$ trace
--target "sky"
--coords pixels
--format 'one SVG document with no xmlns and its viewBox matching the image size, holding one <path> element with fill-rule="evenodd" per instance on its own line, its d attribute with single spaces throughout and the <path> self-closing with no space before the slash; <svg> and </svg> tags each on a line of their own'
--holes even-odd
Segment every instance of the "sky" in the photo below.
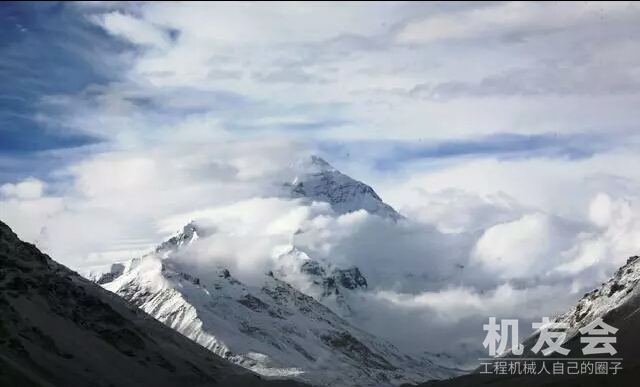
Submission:
<svg viewBox="0 0 640 387">
<path fill-rule="evenodd" d="M 464 293 L 483 314 L 482 305 L 507 305 L 507 313 L 525 299 L 543 306 L 551 285 L 555 294 L 568 294 L 550 309 L 562 310 L 586 290 L 598 284 L 640 249 L 640 214 L 639 210 L 640 162 L 640 4 L 633 2 L 137 2 L 97 2 L 9 2 L 0 4 L 0 218 L 22 236 L 74 269 L 126 259 L 145 251 L 182 226 L 183 215 L 209 207 L 226 208 L 248 223 L 255 211 L 273 215 L 276 230 L 315 215 L 280 217 L 272 200 L 255 202 L 275 173 L 297 157 L 317 153 L 345 173 L 372 186 L 385 201 L 416 223 L 411 230 L 418 240 L 406 239 L 405 230 L 385 230 L 384 238 L 410 261 L 428 253 L 419 241 L 442 234 L 472 234 L 462 258 L 482 266 L 483 279 L 475 283 L 496 291 L 486 298 L 475 288 L 430 289 L 425 293 L 386 287 L 379 296 L 394 305 L 420 311 L 424 305 L 451 316 L 471 308 L 451 302 Z M 362 245 L 380 236 L 377 226 L 342 230 L 354 220 L 338 220 L 334 227 L 316 226 L 331 235 L 325 242 L 354 261 L 365 260 Z M 422 266 L 452 259 L 441 245 Z M 529 288 L 505 290 L 505 284 L 534 278 L 539 282 Z"/>
</svg>

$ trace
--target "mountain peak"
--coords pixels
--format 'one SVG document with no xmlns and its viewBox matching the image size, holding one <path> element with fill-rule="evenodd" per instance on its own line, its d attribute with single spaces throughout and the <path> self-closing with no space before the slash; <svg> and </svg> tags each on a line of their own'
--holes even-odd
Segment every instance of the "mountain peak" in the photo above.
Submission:
<svg viewBox="0 0 640 387">
<path fill-rule="evenodd" d="M 336 172 L 337 170 L 332 165 L 322 158 L 318 156 L 314 155 L 310 155 L 299 158 L 295 161 L 292 166 L 294 171 L 298 172 L 307 173 Z"/>
<path fill-rule="evenodd" d="M 315 155 L 310 155 L 297 160 L 292 166 L 295 177 L 284 185 L 286 196 L 311 202 L 316 201 L 329 203 L 336 213 L 343 214 L 363 210 L 376 215 L 394 220 L 402 218 L 392 207 L 385 203 L 370 186 L 349 176 L 344 174 L 320 157 Z"/>
<path fill-rule="evenodd" d="M 190 239 L 194 237 L 195 234 L 197 237 L 200 232 L 199 228 L 193 220 L 186 224 L 183 228 L 183 233 L 185 237 L 186 238 Z"/>
<path fill-rule="evenodd" d="M 212 230 L 208 230 L 192 220 L 182 228 L 182 231 L 177 233 L 169 239 L 156 248 L 156 253 L 169 252 L 173 251 L 183 245 L 187 245 L 200 237 L 204 237 L 210 234 Z"/>
</svg>

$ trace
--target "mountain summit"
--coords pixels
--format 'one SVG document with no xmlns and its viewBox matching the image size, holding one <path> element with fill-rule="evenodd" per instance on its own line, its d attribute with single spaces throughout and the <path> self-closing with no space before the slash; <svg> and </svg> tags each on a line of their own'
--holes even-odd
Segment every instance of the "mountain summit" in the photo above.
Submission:
<svg viewBox="0 0 640 387">
<path fill-rule="evenodd" d="M 301 200 L 306 203 L 317 201 L 328 203 L 336 213 L 341 214 L 364 210 L 372 214 L 396 221 L 402 218 L 394 209 L 383 201 L 373 188 L 344 174 L 320 157 L 314 155 L 297 160 L 291 167 L 294 178 L 284 184 L 285 196 Z"/>
<path fill-rule="evenodd" d="M 292 169 L 298 171 L 308 173 L 329 172 L 338 171 L 331 164 L 319 156 L 313 155 L 298 158 L 292 165 Z"/>
</svg>

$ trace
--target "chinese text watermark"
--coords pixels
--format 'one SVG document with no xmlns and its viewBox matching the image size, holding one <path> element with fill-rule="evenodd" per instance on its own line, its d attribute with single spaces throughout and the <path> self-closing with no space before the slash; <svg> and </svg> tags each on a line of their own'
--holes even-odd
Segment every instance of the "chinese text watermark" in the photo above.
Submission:
<svg viewBox="0 0 640 387">
<path fill-rule="evenodd" d="M 483 346 L 488 349 L 491 358 L 482 360 L 491 360 L 483 363 L 484 369 L 481 373 L 507 374 L 540 374 L 545 373 L 550 375 L 567 374 L 609 374 L 616 375 L 621 369 L 621 359 L 615 358 L 554 358 L 552 362 L 543 358 L 525 358 L 520 356 L 524 354 L 524 346 L 520 343 L 518 335 L 518 319 L 502 319 L 498 325 L 495 317 L 489 317 L 489 324 L 484 324 L 483 328 L 487 333 Z M 546 357 L 555 353 L 565 356 L 569 355 L 570 350 L 562 346 L 567 338 L 567 331 L 570 327 L 568 323 L 552 322 L 548 317 L 544 317 L 541 322 L 533 322 L 532 327 L 537 333 L 537 341 L 529 350 L 534 355 L 539 353 Z M 616 342 L 615 335 L 618 329 L 606 324 L 601 318 L 597 318 L 589 324 L 577 331 L 581 334 L 580 343 L 585 344 L 581 350 L 583 355 L 596 355 L 600 354 L 614 356 L 617 352 L 613 346 Z M 509 353 L 516 357 L 494 357 L 505 354 L 508 343 L 512 344 Z"/>
</svg>

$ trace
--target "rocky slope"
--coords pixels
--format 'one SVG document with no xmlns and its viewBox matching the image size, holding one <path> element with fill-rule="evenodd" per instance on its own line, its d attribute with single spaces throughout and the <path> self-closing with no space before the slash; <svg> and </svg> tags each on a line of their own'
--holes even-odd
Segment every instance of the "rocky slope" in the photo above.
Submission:
<svg viewBox="0 0 640 387">
<path fill-rule="evenodd" d="M 195 386 L 223 385 L 228 386 L 288 386 L 303 385 L 292 381 L 266 380 L 249 371 L 228 362 L 160 323 L 139 309 L 129 305 L 123 300 L 57 263 L 30 244 L 20 241 L 7 225 L 0 221 L 0 386 L 74 387 L 99 386 L 109 387 L 172 386 L 184 385 Z"/>
<path fill-rule="evenodd" d="M 589 324 L 598 317 L 604 320 L 613 322 L 625 319 L 637 312 L 640 308 L 640 259 L 638 255 L 629 258 L 624 266 L 620 267 L 613 277 L 596 289 L 584 295 L 572 309 L 557 318 L 555 322 L 566 323 L 571 327 L 568 331 L 567 340 L 575 336 L 579 329 Z"/>
</svg>

